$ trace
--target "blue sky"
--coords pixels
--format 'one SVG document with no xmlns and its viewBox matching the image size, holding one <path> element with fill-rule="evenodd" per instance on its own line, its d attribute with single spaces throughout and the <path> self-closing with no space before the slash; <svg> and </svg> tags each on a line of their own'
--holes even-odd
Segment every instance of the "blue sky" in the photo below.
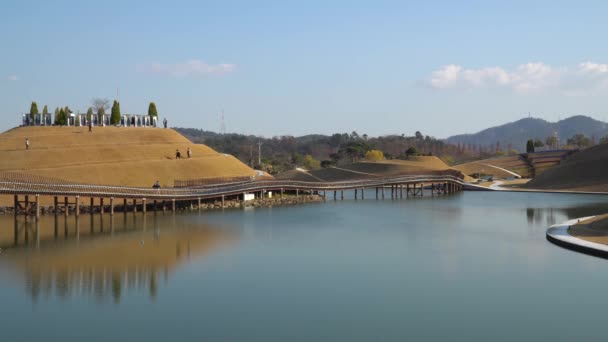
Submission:
<svg viewBox="0 0 608 342">
<path fill-rule="evenodd" d="M 0 129 L 5 130 L 19 124 L 19 114 L 28 110 L 32 99 L 52 110 L 59 105 L 85 112 L 93 97 L 119 98 L 123 113 L 146 113 L 149 101 L 155 101 L 161 116 L 167 116 L 170 125 L 219 131 L 220 113 L 224 111 L 227 131 L 268 136 L 358 131 L 372 136 L 421 132 L 441 138 L 454 134 L 468 133 L 530 115 L 552 121 L 581 113 L 604 121 L 608 116 L 608 45 L 606 41 L 608 4 L 603 2 L 567 1 L 275 1 L 174 1 L 170 2 L 140 1 L 4 1 L 0 13 L 0 101 L 4 106 Z"/>
</svg>

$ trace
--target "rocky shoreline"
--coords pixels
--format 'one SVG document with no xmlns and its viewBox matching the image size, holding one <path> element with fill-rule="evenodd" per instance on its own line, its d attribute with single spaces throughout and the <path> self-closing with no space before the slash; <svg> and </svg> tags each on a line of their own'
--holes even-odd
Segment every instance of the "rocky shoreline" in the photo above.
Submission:
<svg viewBox="0 0 608 342">
<path fill-rule="evenodd" d="M 249 201 L 235 200 L 225 200 L 223 208 L 221 200 L 201 202 L 200 206 L 200 210 L 208 210 L 246 208 L 252 207 L 255 208 L 264 208 L 278 206 L 285 206 L 306 203 L 312 203 L 325 201 L 322 195 L 312 195 L 286 196 L 282 197 L 264 198 L 257 198 Z M 176 210 L 199 210 L 197 201 L 180 201 L 176 203 Z M 100 209 L 99 205 L 92 206 L 82 204 L 79 206 L 80 214 L 99 213 Z M 48 206 L 40 206 L 40 215 L 54 215 L 56 210 L 54 206 L 50 205 Z M 129 202 L 125 210 L 122 204 L 115 206 L 115 212 L 133 212 L 133 202 Z M 14 215 L 14 206 L 0 206 L 0 215 Z M 166 201 L 164 209 L 160 201 L 157 205 L 157 211 L 167 210 L 171 210 L 171 205 Z M 154 211 L 154 203 L 146 203 L 146 211 Z M 68 206 L 68 214 L 74 214 L 76 207 L 72 204 Z M 57 214 L 65 215 L 65 210 L 62 205 L 57 208 Z M 105 214 L 110 212 L 109 205 L 105 204 L 104 209 Z M 137 202 L 137 211 L 142 211 L 142 204 Z"/>
</svg>

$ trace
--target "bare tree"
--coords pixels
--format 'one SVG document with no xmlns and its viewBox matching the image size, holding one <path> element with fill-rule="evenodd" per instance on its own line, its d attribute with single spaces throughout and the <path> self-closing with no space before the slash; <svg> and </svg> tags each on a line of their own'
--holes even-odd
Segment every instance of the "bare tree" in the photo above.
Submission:
<svg viewBox="0 0 608 342">
<path fill-rule="evenodd" d="M 105 113 L 110 107 L 110 100 L 106 98 L 94 98 L 91 100 L 92 108 L 93 108 L 95 113 Z"/>
</svg>

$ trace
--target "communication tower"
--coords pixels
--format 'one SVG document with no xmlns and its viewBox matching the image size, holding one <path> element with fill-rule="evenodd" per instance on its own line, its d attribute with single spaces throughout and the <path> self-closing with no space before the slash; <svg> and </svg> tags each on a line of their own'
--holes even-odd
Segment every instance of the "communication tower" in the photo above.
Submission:
<svg viewBox="0 0 608 342">
<path fill-rule="evenodd" d="M 220 132 L 221 134 L 225 134 L 226 132 L 226 128 L 225 121 L 224 112 L 222 109 L 221 113 L 220 126 Z"/>
</svg>

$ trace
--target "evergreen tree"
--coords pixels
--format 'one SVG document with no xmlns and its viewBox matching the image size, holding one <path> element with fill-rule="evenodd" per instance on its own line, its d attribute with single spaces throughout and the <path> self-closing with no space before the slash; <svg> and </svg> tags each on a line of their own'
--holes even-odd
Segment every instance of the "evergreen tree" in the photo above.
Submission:
<svg viewBox="0 0 608 342">
<path fill-rule="evenodd" d="M 157 109 L 155 104 L 154 102 L 150 102 L 148 111 L 148 115 L 150 116 L 154 116 L 158 117 Z"/>
<path fill-rule="evenodd" d="M 89 107 L 87 111 L 87 116 L 86 116 L 88 121 L 91 121 L 92 120 L 93 112 L 93 108 L 91 107 Z"/>
<path fill-rule="evenodd" d="M 110 122 L 112 125 L 119 124 L 120 122 L 121 115 L 120 112 L 120 107 L 119 102 L 115 100 L 112 107 L 111 112 Z"/>
<path fill-rule="evenodd" d="M 530 139 L 527 141 L 526 148 L 526 152 L 529 153 L 533 153 L 535 149 L 534 142 L 532 139 Z"/>
<path fill-rule="evenodd" d="M 42 114 L 45 114 L 43 115 L 49 114 L 47 105 L 46 104 L 43 108 L 43 110 Z"/>
<path fill-rule="evenodd" d="M 58 125 L 67 125 L 67 115 L 64 109 L 62 108 L 61 110 L 60 108 L 55 116 L 55 124 Z"/>
<path fill-rule="evenodd" d="M 31 105 L 30 111 L 30 115 L 32 115 L 32 118 L 34 114 L 39 114 L 38 107 L 37 108 L 37 104 L 34 100 Z"/>
</svg>

